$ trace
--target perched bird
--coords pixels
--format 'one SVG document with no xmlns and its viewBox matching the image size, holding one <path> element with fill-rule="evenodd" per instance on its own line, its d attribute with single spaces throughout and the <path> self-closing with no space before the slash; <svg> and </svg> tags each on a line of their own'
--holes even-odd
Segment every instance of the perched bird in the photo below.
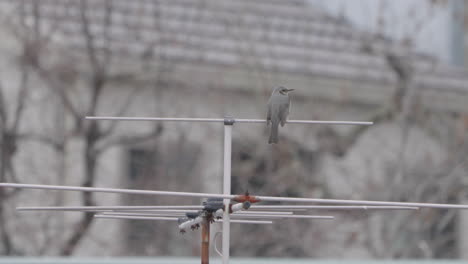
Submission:
<svg viewBox="0 0 468 264">
<path fill-rule="evenodd" d="M 280 123 L 282 127 L 286 122 L 289 113 L 290 103 L 290 99 L 288 93 L 295 89 L 288 89 L 280 86 L 274 89 L 268 103 L 267 121 L 267 125 L 271 124 L 269 142 L 270 144 L 278 142 L 278 129 Z"/>
</svg>

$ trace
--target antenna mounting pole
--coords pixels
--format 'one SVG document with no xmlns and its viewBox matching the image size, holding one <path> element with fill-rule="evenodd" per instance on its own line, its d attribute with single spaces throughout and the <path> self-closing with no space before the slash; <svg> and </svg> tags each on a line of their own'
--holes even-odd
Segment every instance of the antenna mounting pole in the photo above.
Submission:
<svg viewBox="0 0 468 264">
<path fill-rule="evenodd" d="M 210 220 L 205 216 L 201 224 L 201 264 L 209 264 L 209 257 L 210 237 Z"/>
<path fill-rule="evenodd" d="M 231 161 L 232 139 L 232 128 L 236 120 L 231 117 L 224 117 L 224 159 L 223 190 L 223 194 L 231 194 Z M 223 221 L 222 228 L 223 232 L 222 241 L 222 264 L 229 264 L 230 252 L 230 217 L 229 210 L 224 210 L 223 217 Z M 229 208 L 230 199 L 224 199 L 225 208 Z"/>
</svg>

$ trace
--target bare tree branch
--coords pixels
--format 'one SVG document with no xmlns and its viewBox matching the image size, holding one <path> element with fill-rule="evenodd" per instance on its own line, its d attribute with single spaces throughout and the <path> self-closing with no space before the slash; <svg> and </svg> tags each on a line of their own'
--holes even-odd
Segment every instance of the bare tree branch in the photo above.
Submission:
<svg viewBox="0 0 468 264">
<path fill-rule="evenodd" d="M 42 67 L 42 65 L 39 65 L 35 67 L 35 69 L 38 74 L 42 79 L 43 80 L 47 82 L 48 87 L 60 97 L 61 101 L 65 107 L 72 115 L 75 119 L 76 120 L 80 120 L 80 122 L 84 115 L 79 112 L 74 105 L 71 99 L 67 94 L 65 89 L 62 84 L 51 75 L 47 70 Z"/>
<path fill-rule="evenodd" d="M 17 136 L 18 140 L 28 140 L 40 142 L 50 146 L 52 148 L 58 151 L 62 150 L 63 148 L 64 143 L 57 140 L 55 138 L 44 135 L 37 134 L 33 133 L 18 133 Z"/>
<path fill-rule="evenodd" d="M 77 111 L 77 109 L 69 98 L 63 86 L 57 79 L 50 75 L 48 71 L 40 62 L 39 58 L 42 54 L 41 46 L 43 46 L 48 43 L 52 37 L 54 32 L 59 29 L 60 21 L 56 21 L 51 25 L 52 30 L 46 34 L 42 34 L 40 25 L 41 21 L 41 14 L 39 8 L 39 1 L 35 1 L 33 4 L 33 10 L 32 17 L 34 22 L 33 27 L 33 34 L 29 34 L 31 30 L 29 28 L 25 23 L 27 15 L 21 12 L 21 23 L 22 27 L 20 29 L 14 30 L 16 37 L 23 43 L 23 55 L 26 59 L 25 63 L 29 62 L 29 66 L 32 66 L 39 77 L 47 83 L 48 87 L 58 95 L 66 108 L 73 116 L 77 120 L 81 120 L 83 115 Z M 19 10 L 23 10 L 25 3 L 22 3 L 22 8 Z M 32 41 L 30 35 L 34 36 Z M 16 28 L 13 26 L 9 28 Z"/>
<path fill-rule="evenodd" d="M 4 250 L 3 254 L 5 255 L 9 255 L 13 253 L 13 247 L 9 232 L 8 231 L 6 226 L 6 222 L 7 218 L 5 217 L 4 212 L 3 203 L 0 207 L 0 235 L 2 242 Z M 4 191 L 0 189 L 0 197 L 3 201 L 4 195 Z"/>
<path fill-rule="evenodd" d="M 125 135 L 112 138 L 103 143 L 96 151 L 100 153 L 106 150 L 111 147 L 119 145 L 124 146 L 128 146 L 133 145 L 151 140 L 161 135 L 162 131 L 162 127 L 156 124 L 155 123 L 155 128 L 150 132 L 146 134 L 138 136 L 125 136 Z"/>
<path fill-rule="evenodd" d="M 70 256 L 74 251 L 77 245 L 82 238 L 83 236 L 89 228 L 89 226 L 92 221 L 93 217 L 93 213 L 85 213 L 83 218 L 74 228 L 71 236 L 66 242 L 60 253 L 61 255 L 66 256 Z M 91 206 L 94 203 L 86 203 L 86 206 Z"/>
<path fill-rule="evenodd" d="M 92 71 L 94 75 L 102 74 L 102 65 L 100 65 L 94 41 L 94 37 L 90 30 L 90 25 L 89 20 L 86 13 L 88 9 L 88 0 L 80 0 L 80 7 L 79 7 L 81 23 L 81 33 L 84 38 L 86 46 L 86 54 L 88 57 Z"/>
<path fill-rule="evenodd" d="M 134 86 L 130 92 L 130 93 L 125 99 L 125 100 L 119 110 L 113 115 L 116 116 L 120 116 L 124 115 L 133 101 L 133 100 L 138 93 L 138 87 Z M 111 121 L 110 125 L 100 133 L 104 137 L 111 135 L 115 130 L 115 129 L 119 122 L 117 121 Z"/>
<path fill-rule="evenodd" d="M 16 108 L 14 113 L 13 122 L 11 129 L 15 134 L 18 130 L 18 127 L 21 119 L 27 97 L 27 93 L 29 88 L 28 81 L 29 77 L 29 73 L 26 65 L 21 65 L 21 77 Z"/>
<path fill-rule="evenodd" d="M 106 0 L 104 4 L 105 5 L 104 24 L 104 33 L 103 31 L 104 44 L 103 49 L 104 53 L 102 63 L 103 67 L 109 67 L 111 64 L 113 52 L 111 47 L 111 43 L 110 34 L 112 23 L 113 4 L 111 0 Z"/>
<path fill-rule="evenodd" d="M 6 108 L 6 103 L 4 98 L 4 94 L 3 87 L 2 83 L 0 81 L 0 127 L 1 129 L 5 129 L 7 125 L 7 117 L 6 113 L 7 109 Z"/>
</svg>

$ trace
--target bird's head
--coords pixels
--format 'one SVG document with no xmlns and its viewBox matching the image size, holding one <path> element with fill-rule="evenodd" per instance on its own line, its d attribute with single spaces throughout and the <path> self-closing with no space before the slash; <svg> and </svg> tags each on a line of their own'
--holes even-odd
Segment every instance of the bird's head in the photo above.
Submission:
<svg viewBox="0 0 468 264">
<path fill-rule="evenodd" d="M 283 95 L 287 95 L 290 92 L 294 90 L 295 89 L 288 89 L 284 87 L 280 86 L 280 87 L 275 88 L 274 93 L 278 93 Z"/>
</svg>

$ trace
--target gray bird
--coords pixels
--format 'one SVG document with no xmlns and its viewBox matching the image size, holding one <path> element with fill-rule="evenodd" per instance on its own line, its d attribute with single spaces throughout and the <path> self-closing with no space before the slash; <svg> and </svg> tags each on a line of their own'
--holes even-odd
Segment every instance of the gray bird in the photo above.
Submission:
<svg viewBox="0 0 468 264">
<path fill-rule="evenodd" d="M 274 90 L 268 102 L 267 125 L 271 124 L 270 131 L 269 144 L 278 143 L 278 128 L 280 123 L 282 127 L 286 123 L 289 112 L 290 104 L 290 99 L 288 93 L 295 89 L 289 89 L 282 87 L 278 87 L 274 89 Z"/>
</svg>

